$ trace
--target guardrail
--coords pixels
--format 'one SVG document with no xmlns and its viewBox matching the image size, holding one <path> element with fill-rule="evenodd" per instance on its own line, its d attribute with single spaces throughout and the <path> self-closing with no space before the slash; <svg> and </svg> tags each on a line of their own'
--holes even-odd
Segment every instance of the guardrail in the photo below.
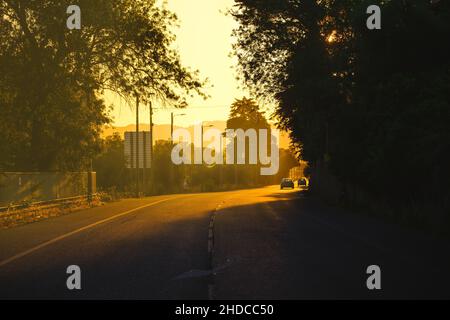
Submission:
<svg viewBox="0 0 450 320">
<path fill-rule="evenodd" d="M 97 197 L 97 193 L 89 196 L 87 195 L 73 197 L 56 199 L 50 200 L 17 204 L 1 207 L 0 208 L 0 216 L 7 215 L 11 211 L 29 208 L 30 207 L 34 207 L 45 206 L 49 207 L 58 206 L 67 203 L 74 202 L 80 200 L 84 200 L 88 201 L 90 197 L 91 198 Z"/>
<path fill-rule="evenodd" d="M 96 193 L 96 181 L 95 172 L 83 172 L 0 172 L 0 203 L 1 211 L 24 208 L 33 202 L 40 205 L 48 203 L 47 200 L 51 203 L 70 201 L 72 197 L 78 198 L 82 196 Z M 45 201 L 41 203 L 36 203 L 39 201 Z"/>
</svg>

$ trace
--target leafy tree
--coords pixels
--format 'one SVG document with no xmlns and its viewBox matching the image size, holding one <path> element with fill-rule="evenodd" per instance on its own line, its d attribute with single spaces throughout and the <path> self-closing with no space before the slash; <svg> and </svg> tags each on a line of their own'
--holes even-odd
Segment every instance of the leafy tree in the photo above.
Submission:
<svg viewBox="0 0 450 320">
<path fill-rule="evenodd" d="M 102 125 L 109 122 L 108 111 L 101 97 L 105 90 L 112 90 L 127 98 L 138 95 L 144 103 L 154 98 L 170 102 L 178 106 L 186 106 L 183 96 L 194 91 L 204 96 L 200 90 L 203 84 L 195 73 L 182 66 L 178 55 L 171 46 L 175 38 L 170 31 L 176 20 L 175 15 L 157 4 L 156 0 L 137 1 L 131 0 L 80 0 L 75 2 L 66 0 L 5 0 L 0 3 L 0 82 L 1 128 L 6 134 L 2 146 L 0 164 L 7 169 L 38 170 L 74 170 L 85 167 L 100 148 L 99 133 Z M 82 13 L 82 30 L 67 30 L 66 25 L 66 8 L 72 4 L 80 5 Z"/>
<path fill-rule="evenodd" d="M 184 172 L 182 166 L 176 166 L 172 163 L 171 156 L 173 145 L 171 141 L 159 140 L 155 142 L 154 150 L 154 154 L 152 162 L 153 178 L 152 185 L 153 183 L 153 189 L 158 193 L 162 193 L 179 192 L 184 181 Z"/>
<path fill-rule="evenodd" d="M 97 176 L 97 188 L 101 190 L 107 190 L 114 189 L 118 191 L 126 191 L 133 190 L 135 181 L 132 174 L 133 172 L 126 167 L 126 160 L 124 152 L 124 141 L 117 133 L 112 136 L 106 137 L 102 142 L 102 151 L 93 162 L 93 168 L 96 172 Z"/>
<path fill-rule="evenodd" d="M 254 100 L 244 97 L 241 99 L 235 99 L 231 106 L 230 111 L 229 118 L 227 121 L 227 128 L 230 129 L 244 129 L 244 130 L 253 128 L 254 129 L 269 129 L 270 127 L 265 117 L 263 112 L 260 111 L 260 107 L 258 105 Z"/>
<path fill-rule="evenodd" d="M 450 5 L 448 1 L 384 1 L 380 4 L 382 12 L 382 30 L 371 31 L 366 28 L 366 8 L 373 3 L 369 1 L 335 0 L 318 1 L 312 0 L 236 0 L 236 5 L 232 13 L 240 25 L 234 32 L 238 40 L 234 49 L 243 75 L 243 81 L 256 95 L 272 99 L 277 103 L 276 115 L 280 126 L 288 130 L 302 158 L 314 165 L 328 167 L 342 182 L 356 185 L 396 205 L 420 202 L 439 203 L 448 209 L 450 195 L 446 186 L 450 177 L 447 164 L 450 159 L 450 127 L 447 122 L 450 114 L 448 82 L 450 71 L 450 44 L 447 40 L 450 34 Z"/>
<path fill-rule="evenodd" d="M 231 106 L 229 117 L 227 121 L 227 129 L 232 129 L 236 130 L 241 129 L 245 131 L 249 129 L 264 129 L 268 130 L 268 141 L 266 142 L 269 150 L 270 150 L 270 126 L 259 106 L 254 100 L 244 97 L 241 99 L 236 99 Z M 245 165 L 234 164 L 234 184 L 238 184 L 242 185 L 249 184 L 251 185 L 258 181 L 260 167 L 259 163 L 255 165 L 249 164 L 250 146 L 250 140 L 247 136 L 245 139 Z M 237 160 L 237 138 L 234 138 L 234 144 L 235 164 Z M 258 133 L 256 137 L 257 151 L 260 144 Z"/>
<path fill-rule="evenodd" d="M 257 96 L 274 99 L 278 104 L 276 112 L 280 127 L 291 132 L 291 138 L 301 151 L 304 158 L 310 160 L 319 160 L 328 152 L 327 139 L 332 122 L 333 108 L 338 108 L 344 98 L 342 78 L 345 73 L 345 58 L 337 53 L 336 44 L 331 45 L 327 40 L 331 35 L 337 37 L 337 29 L 345 18 L 343 13 L 332 19 L 331 13 L 339 11 L 335 1 L 296 0 L 284 1 L 268 1 L 238 0 L 233 15 L 242 25 L 234 32 L 238 39 L 235 50 L 245 82 Z M 345 32 L 341 32 L 338 40 L 343 41 Z"/>
</svg>

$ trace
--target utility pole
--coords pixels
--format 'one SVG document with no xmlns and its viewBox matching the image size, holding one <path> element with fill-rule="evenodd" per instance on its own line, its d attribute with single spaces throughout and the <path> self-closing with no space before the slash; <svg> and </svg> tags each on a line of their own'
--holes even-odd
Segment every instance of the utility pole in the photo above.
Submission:
<svg viewBox="0 0 450 320">
<path fill-rule="evenodd" d="M 202 166 L 203 164 L 203 136 L 204 126 L 202 121 L 201 126 L 201 156 Z"/>
<path fill-rule="evenodd" d="M 150 101 L 149 109 L 150 121 L 150 155 L 151 155 L 150 159 L 150 163 L 152 164 L 153 156 L 153 111 L 152 102 Z M 152 169 L 152 166 L 151 167 Z"/>
<path fill-rule="evenodd" d="M 172 111 L 171 116 L 171 123 L 170 138 L 171 143 L 173 144 L 173 131 L 174 127 L 173 129 L 174 123 L 174 114 Z"/>
<path fill-rule="evenodd" d="M 149 188 L 151 189 L 154 187 L 152 186 L 153 180 L 153 118 L 153 110 L 152 103 L 151 100 L 149 106 L 150 126 L 150 170 Z"/>
<path fill-rule="evenodd" d="M 226 160 L 225 156 L 226 140 L 226 131 L 225 131 L 221 133 L 220 146 L 220 155 L 222 160 L 222 164 L 220 165 L 219 178 L 220 185 L 222 188 L 223 184 L 223 169 L 225 165 Z"/>
<path fill-rule="evenodd" d="M 140 96 L 136 95 L 136 153 L 135 151 L 136 159 L 136 197 L 139 197 L 139 97 Z"/>
<path fill-rule="evenodd" d="M 142 178 L 142 193 L 145 197 L 146 187 L 146 172 L 147 168 L 146 165 L 147 161 L 146 156 L 147 156 L 146 147 L 147 142 L 146 139 L 145 131 L 144 129 L 142 133 L 143 139 L 141 142 L 141 143 L 143 147 L 143 156 L 142 154 L 143 159 Z"/>
<path fill-rule="evenodd" d="M 170 135 L 170 141 L 172 148 L 173 146 L 173 142 L 174 118 L 174 114 L 175 113 L 171 112 L 171 118 Z M 170 185 L 173 185 L 174 175 L 174 165 L 171 161 L 170 166 L 169 176 L 170 182 L 169 180 Z"/>
<path fill-rule="evenodd" d="M 90 205 L 93 199 L 93 164 L 92 155 L 90 155 L 88 172 L 87 187 L 87 200 Z M 86 103 L 89 109 L 90 105 L 91 107 L 90 92 L 88 88 L 86 88 L 86 89 Z"/>
<path fill-rule="evenodd" d="M 187 114 L 174 114 L 172 111 L 171 114 L 171 119 L 170 136 L 170 142 L 173 147 L 173 140 L 174 122 L 174 118 L 177 116 L 184 116 Z M 170 168 L 170 182 L 172 183 L 174 176 L 174 165 L 175 164 L 171 163 Z"/>
<path fill-rule="evenodd" d="M 88 195 L 87 200 L 88 198 L 88 202 L 90 205 L 93 199 L 93 164 L 92 155 L 91 157 L 89 166 L 88 179 Z"/>
</svg>

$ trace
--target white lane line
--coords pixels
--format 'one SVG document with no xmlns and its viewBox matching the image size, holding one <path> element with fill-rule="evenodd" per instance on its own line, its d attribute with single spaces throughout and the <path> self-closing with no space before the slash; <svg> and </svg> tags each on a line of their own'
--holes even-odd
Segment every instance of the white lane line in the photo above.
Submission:
<svg viewBox="0 0 450 320">
<path fill-rule="evenodd" d="M 213 265 L 214 245 L 214 230 L 216 214 L 218 213 L 224 203 L 224 201 L 221 202 L 221 203 L 217 205 L 215 209 L 212 211 L 208 230 L 208 251 L 211 274 L 213 277 L 215 274 L 219 269 L 220 268 L 214 269 Z M 214 297 L 214 280 L 210 278 L 210 282 L 208 285 L 208 299 L 213 301 Z"/>
<path fill-rule="evenodd" d="M 32 253 L 43 248 L 62 240 L 76 234 L 99 225 L 142 209 L 149 207 L 171 200 L 182 198 L 188 196 L 181 196 L 177 197 L 173 197 L 161 200 L 129 210 L 91 224 L 80 228 L 52 239 L 9 258 L 0 262 L 0 268 L 14 261 Z"/>
<path fill-rule="evenodd" d="M 220 210 L 221 204 L 220 204 L 212 211 L 209 225 L 208 230 L 208 254 L 211 256 L 213 252 L 214 246 L 214 228 L 215 216 L 218 210 Z"/>
</svg>

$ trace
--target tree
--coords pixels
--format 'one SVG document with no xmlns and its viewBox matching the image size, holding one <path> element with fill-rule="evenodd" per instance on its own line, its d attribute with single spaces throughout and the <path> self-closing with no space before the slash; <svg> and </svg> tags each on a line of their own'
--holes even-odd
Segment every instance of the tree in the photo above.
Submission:
<svg viewBox="0 0 450 320">
<path fill-rule="evenodd" d="M 268 140 L 267 142 L 268 150 L 270 150 L 270 126 L 259 106 L 254 100 L 244 97 L 241 99 L 236 99 L 231 106 L 229 117 L 227 121 L 227 129 L 231 129 L 236 130 L 241 129 L 245 131 L 249 129 L 259 130 L 260 129 L 264 129 L 268 130 Z M 245 137 L 245 165 L 241 165 L 237 164 L 237 149 L 238 141 L 236 136 L 234 139 L 234 153 L 235 157 L 234 174 L 234 184 L 246 185 L 255 183 L 260 181 L 259 177 L 260 164 L 249 164 L 250 146 L 250 137 Z M 257 132 L 256 139 L 256 145 L 258 151 L 260 146 L 259 137 Z"/>
<path fill-rule="evenodd" d="M 173 147 L 172 141 L 159 140 L 155 143 L 152 163 L 153 177 L 153 189 L 158 193 L 162 193 L 179 192 L 182 186 L 184 179 L 184 174 L 183 167 L 173 165 L 171 158 L 171 154 Z"/>
<path fill-rule="evenodd" d="M 203 84 L 198 78 L 197 74 L 182 66 L 178 54 L 171 47 L 175 37 L 170 31 L 177 17 L 163 7 L 158 6 L 155 0 L 82 0 L 76 1 L 82 12 L 82 30 L 67 30 L 66 25 L 66 8 L 74 2 L 66 0 L 61 1 L 49 0 L 32 1 L 20 0 L 5 0 L 0 3 L 0 98 L 2 127 L 7 137 L 2 146 L 0 162 L 3 167 L 10 169 L 35 170 L 76 169 L 85 167 L 99 150 L 100 144 L 99 135 L 101 127 L 109 121 L 108 111 L 101 98 L 105 90 L 112 90 L 127 98 L 138 95 L 144 103 L 152 99 L 159 99 L 181 106 L 186 106 L 184 95 L 194 92 L 204 96 L 201 90 Z"/>
<path fill-rule="evenodd" d="M 235 9 L 232 13 L 240 23 L 240 27 L 234 31 L 238 39 L 235 48 L 244 82 L 256 96 L 268 99 L 274 99 L 277 104 L 276 114 L 281 128 L 291 132 L 291 137 L 294 143 L 302 153 L 302 158 L 312 161 L 323 159 L 324 154 L 329 153 L 327 139 L 332 122 L 333 109 L 339 108 L 346 95 L 346 59 L 345 55 L 339 52 L 339 48 L 345 47 L 346 36 L 349 32 L 343 24 L 347 16 L 340 9 L 347 1 L 319 1 L 312 0 L 300 1 L 296 0 L 270 1 L 238 0 Z M 331 15 L 335 12 L 339 13 L 335 16 Z"/>
<path fill-rule="evenodd" d="M 421 202 L 435 203 L 437 199 L 447 209 L 450 195 L 446 186 L 450 173 L 446 164 L 450 159 L 450 127 L 447 122 L 450 110 L 448 79 L 450 72 L 450 44 L 446 40 L 450 34 L 450 3 L 443 1 L 382 1 L 382 30 L 368 30 L 366 26 L 366 8 L 372 3 L 368 1 L 345 1 L 286 0 L 278 1 L 238 0 L 232 13 L 241 26 L 234 31 L 238 40 L 234 49 L 243 75 L 243 82 L 258 96 L 272 99 L 278 104 L 275 114 L 281 127 L 289 131 L 301 157 L 312 164 L 326 167 L 343 182 L 355 185 L 397 205 Z M 419 185 L 416 181 L 428 181 Z"/>
<path fill-rule="evenodd" d="M 260 112 L 260 108 L 254 100 L 244 97 L 241 99 L 235 99 L 231 106 L 230 111 L 229 117 L 227 121 L 227 128 L 230 129 L 269 129 L 270 127 L 264 115 L 264 112 Z"/>
<path fill-rule="evenodd" d="M 97 182 L 97 188 L 101 190 L 107 190 L 112 189 L 123 192 L 133 190 L 135 181 L 133 178 L 133 171 L 127 168 L 126 163 L 126 158 L 124 152 L 124 141 L 117 133 L 112 136 L 106 137 L 102 142 L 102 151 L 95 159 L 93 163 L 93 167 L 96 172 Z"/>
</svg>

